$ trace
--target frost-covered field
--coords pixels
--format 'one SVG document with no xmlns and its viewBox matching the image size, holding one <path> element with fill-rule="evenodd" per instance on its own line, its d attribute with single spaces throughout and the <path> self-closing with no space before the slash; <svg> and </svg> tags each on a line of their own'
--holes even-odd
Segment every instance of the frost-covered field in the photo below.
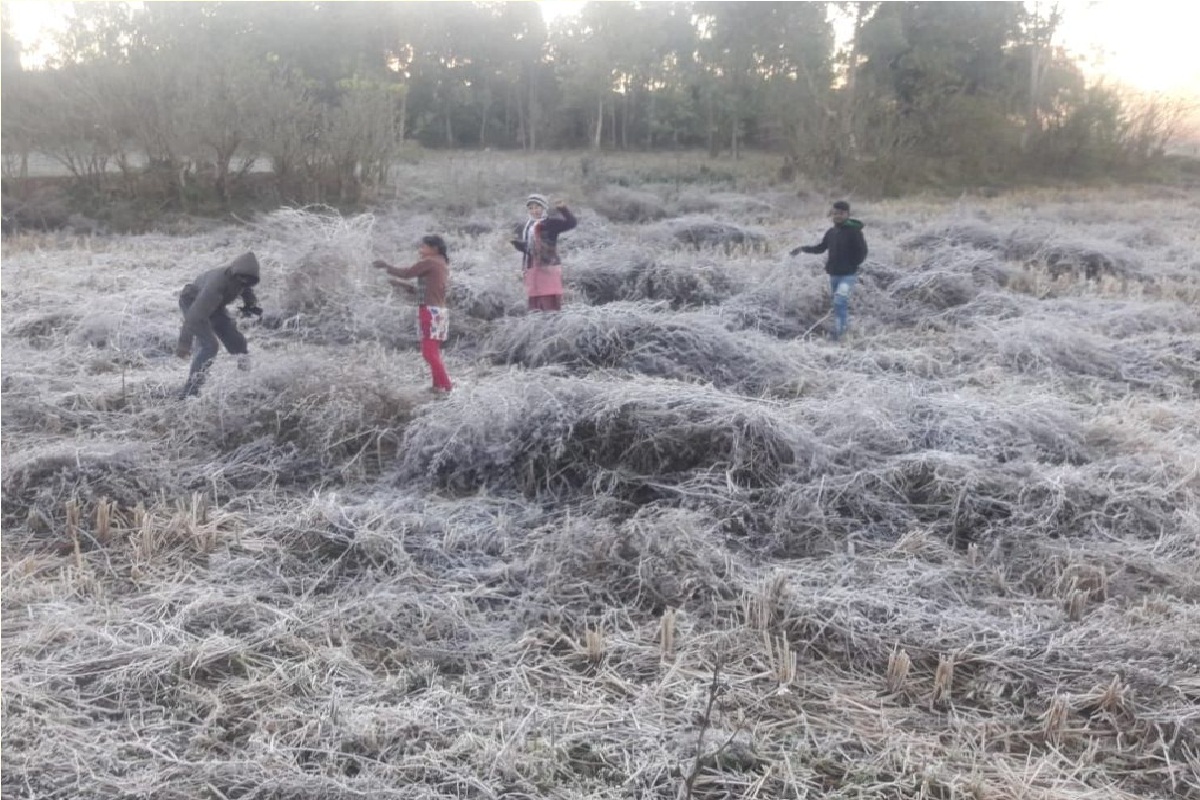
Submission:
<svg viewBox="0 0 1200 800">
<path fill-rule="evenodd" d="M 368 216 L 285 209 L 248 224 L 142 237 L 23 236 L 3 243 L 3 798 L 40 798 L 1199 798 L 1200 780 L 1200 199 L 1171 191 L 1048 192 L 983 199 L 856 202 L 872 251 L 853 301 L 853 336 L 826 342 L 827 284 L 817 257 L 784 255 L 821 235 L 828 198 L 736 180 L 688 184 L 668 165 L 593 163 L 585 185 L 577 156 L 524 161 L 491 154 L 404 167 L 394 198 Z M 265 323 L 247 326 L 255 368 L 242 374 L 223 353 L 201 398 L 174 400 L 187 366 L 173 357 L 179 288 L 195 274 L 251 249 L 263 263 Z M 368 265 L 376 256 L 407 265 L 425 232 L 448 235 L 455 281 L 448 367 L 461 388 L 445 401 L 430 397 L 411 310 Z M 572 292 L 562 315 L 527 317 L 508 234 L 530 190 L 567 197 L 582 222 L 561 240 Z"/>
</svg>

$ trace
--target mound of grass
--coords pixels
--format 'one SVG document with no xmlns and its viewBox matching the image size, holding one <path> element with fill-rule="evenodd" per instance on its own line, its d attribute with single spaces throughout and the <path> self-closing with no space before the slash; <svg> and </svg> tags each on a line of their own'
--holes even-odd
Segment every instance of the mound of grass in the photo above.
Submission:
<svg viewBox="0 0 1200 800">
<path fill-rule="evenodd" d="M 410 383 L 401 382 L 393 371 L 397 366 L 377 352 L 372 358 L 332 356 L 322 357 L 277 355 L 261 361 L 252 372 L 213 376 L 197 399 L 179 403 L 173 413 L 176 421 L 173 435 L 197 454 L 207 454 L 222 469 L 233 470 L 242 482 L 249 479 L 245 470 L 259 457 L 259 473 L 275 482 L 292 485 L 300 478 L 313 479 L 313 460 L 326 478 L 334 480 L 357 477 L 378 468 L 381 461 L 395 455 L 405 426 L 419 404 L 425 401 L 423 376 Z"/>
<path fill-rule="evenodd" d="M 589 198 L 590 205 L 599 214 L 611 222 L 630 223 L 642 223 L 662 219 L 668 214 L 661 198 L 650 192 L 636 190 L 614 185 L 606 187 Z"/>
<path fill-rule="evenodd" d="M 1015 319 L 985 329 L 981 326 L 973 337 L 973 357 L 986 361 L 993 360 L 1018 373 L 1052 379 L 1059 377 L 1095 379 L 1147 389 L 1161 388 L 1167 391 L 1170 372 L 1164 365 L 1160 354 L 1147 352 L 1133 343 L 1117 343 L 1097 335 L 1078 325 L 1053 320 Z"/>
<path fill-rule="evenodd" d="M 708 388 L 657 380 L 632 381 L 562 378 L 539 372 L 496 378 L 433 406 L 408 425 L 402 444 L 401 481 L 423 479 L 452 492 L 512 489 L 528 495 L 567 498 L 598 492 L 634 500 L 648 500 L 665 495 L 700 472 L 721 476 L 733 486 L 762 486 L 776 483 L 786 474 L 806 471 L 818 456 L 808 435 L 768 406 Z"/>
<path fill-rule="evenodd" d="M 102 311 L 89 314 L 80 319 L 68 338 L 69 343 L 107 351 L 124 358 L 163 358 L 172 355 L 178 340 L 181 314 L 137 313 L 128 308 L 120 311 Z"/>
<path fill-rule="evenodd" d="M 586 262 L 573 265 L 566 272 L 566 281 L 573 291 L 588 305 L 599 305 L 620 301 L 664 301 L 675 309 L 718 304 L 738 291 L 739 280 L 726 267 L 715 262 L 684 261 L 670 255 L 661 257 L 646 251 L 635 251 L 614 248 L 597 254 Z"/>
<path fill-rule="evenodd" d="M 981 290 L 964 304 L 953 306 L 940 313 L 924 316 L 923 323 L 931 328 L 949 327 L 962 328 L 993 324 L 998 321 L 1010 320 L 1030 314 L 1037 309 L 1036 301 L 1008 292 L 989 290 Z"/>
<path fill-rule="evenodd" d="M 935 224 L 901 240 L 899 246 L 906 250 L 924 250 L 938 248 L 945 246 L 959 246 L 964 245 L 986 251 L 1003 252 L 1008 234 L 990 223 L 980 220 L 954 220 Z"/>
<path fill-rule="evenodd" d="M 1141 277 L 1146 265 L 1137 252 L 1122 242 L 1084 238 L 1063 233 L 1047 225 L 1022 225 L 1004 229 L 981 221 L 951 221 L 934 225 L 901 241 L 900 248 L 908 250 L 926 250 L 946 246 L 966 246 L 998 254 L 1007 261 L 1020 261 L 1045 270 L 1054 279 L 1067 275 L 1098 281 L 1101 277 L 1134 278 Z"/>
<path fill-rule="evenodd" d="M 541 526 L 529 533 L 525 544 L 532 552 L 526 568 L 534 595 L 565 617 L 584 615 L 599 608 L 625 607 L 644 614 L 658 616 L 670 609 L 702 609 L 706 604 L 735 599 L 744 576 L 731 562 L 721 542 L 718 524 L 711 516 L 694 511 L 648 505 L 621 522 L 608 518 L 581 517 Z"/>
<path fill-rule="evenodd" d="M 726 301 L 716 310 L 731 328 L 738 330 L 756 330 L 768 335 L 780 338 L 795 338 L 813 331 L 829 312 L 829 283 L 823 272 L 808 267 L 788 264 L 771 268 L 747 289 Z"/>
<path fill-rule="evenodd" d="M 969 455 L 998 464 L 1025 461 L 1055 465 L 1088 463 L 1096 456 L 1088 441 L 1082 410 L 1049 398 L 995 398 L 969 393 L 919 393 L 902 381 L 874 377 L 836 383 L 834 392 L 815 396 L 799 404 L 805 420 L 813 430 L 820 431 L 834 462 L 856 469 L 865 469 L 887 457 L 928 450 Z"/>
<path fill-rule="evenodd" d="M 78 324 L 78 316 L 72 312 L 58 310 L 36 314 L 7 327 L 6 335 L 26 339 L 33 348 L 44 349 L 61 342 Z"/>
<path fill-rule="evenodd" d="M 6 457 L 3 469 L 3 517 L 6 533 L 15 534 L 17 530 L 27 533 L 55 534 L 58 544 L 63 544 L 69 514 L 75 513 L 75 523 L 94 514 L 97 504 L 107 502 L 122 510 L 130 510 L 155 498 L 160 492 L 177 490 L 159 456 L 145 445 L 115 446 L 98 442 L 83 442 L 74 446 L 57 444 L 28 450 L 16 457 Z"/>
<path fill-rule="evenodd" d="M 451 280 L 447 300 L 451 309 L 452 331 L 456 320 L 462 317 L 487 322 L 522 313 L 525 308 L 525 295 L 518 265 L 508 269 L 492 267 L 465 268 L 456 262 L 452 267 Z"/>
<path fill-rule="evenodd" d="M 759 231 L 711 218 L 700 216 L 692 216 L 672 220 L 668 223 L 671 235 L 677 243 L 695 249 L 717 248 L 729 252 L 736 248 L 763 248 L 766 244 L 766 235 Z"/>
<path fill-rule="evenodd" d="M 498 364 L 519 364 L 529 369 L 559 364 L 582 376 L 593 370 L 617 370 L 670 379 L 707 382 L 746 394 L 758 394 L 796 384 L 800 374 L 797 366 L 768 341 L 750 332 L 731 333 L 716 316 L 691 312 L 671 313 L 660 305 L 614 303 L 597 307 L 573 306 L 558 314 L 535 314 L 500 321 L 484 341 L 480 353 Z"/>
</svg>

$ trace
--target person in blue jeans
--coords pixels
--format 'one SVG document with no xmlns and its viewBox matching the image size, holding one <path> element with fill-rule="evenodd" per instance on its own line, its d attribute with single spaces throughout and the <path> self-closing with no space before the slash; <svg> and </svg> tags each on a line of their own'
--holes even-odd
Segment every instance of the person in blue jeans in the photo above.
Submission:
<svg viewBox="0 0 1200 800">
<path fill-rule="evenodd" d="M 828 253 L 825 270 L 829 277 L 835 320 L 834 339 L 839 339 L 846 333 L 849 323 L 849 299 L 856 280 L 858 270 L 868 254 L 868 248 L 863 233 L 863 222 L 850 217 L 850 206 L 848 202 L 839 200 L 833 204 L 830 214 L 833 224 L 819 244 L 797 247 L 790 251 L 790 255 L 795 256 L 801 253 L 817 254 Z"/>
</svg>

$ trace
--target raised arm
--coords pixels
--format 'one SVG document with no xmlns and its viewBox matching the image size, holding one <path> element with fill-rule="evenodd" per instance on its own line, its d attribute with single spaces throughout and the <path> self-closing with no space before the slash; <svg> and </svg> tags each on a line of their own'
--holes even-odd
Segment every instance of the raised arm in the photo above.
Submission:
<svg viewBox="0 0 1200 800">
<path fill-rule="evenodd" d="M 577 227 L 577 219 L 565 204 L 560 204 L 556 206 L 556 210 L 560 216 L 556 217 L 549 217 L 543 221 L 542 225 L 548 230 L 556 234 L 559 234 Z"/>
</svg>

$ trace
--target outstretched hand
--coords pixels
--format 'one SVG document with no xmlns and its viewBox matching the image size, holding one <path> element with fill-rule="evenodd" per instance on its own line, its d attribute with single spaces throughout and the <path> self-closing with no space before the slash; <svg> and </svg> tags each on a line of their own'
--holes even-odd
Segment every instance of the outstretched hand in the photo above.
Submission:
<svg viewBox="0 0 1200 800">
<path fill-rule="evenodd" d="M 797 256 L 802 252 L 803 248 L 802 246 L 793 249 L 788 252 L 792 256 Z"/>
<path fill-rule="evenodd" d="M 391 266 L 386 262 L 378 259 L 373 261 L 371 266 L 377 269 L 386 270 Z"/>
</svg>

